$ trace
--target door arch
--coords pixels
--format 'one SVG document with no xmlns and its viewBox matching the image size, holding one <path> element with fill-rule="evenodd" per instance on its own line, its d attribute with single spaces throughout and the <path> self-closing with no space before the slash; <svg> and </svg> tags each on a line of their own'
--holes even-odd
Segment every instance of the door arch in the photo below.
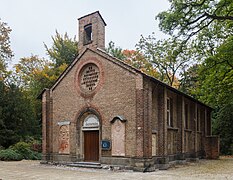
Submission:
<svg viewBox="0 0 233 180">
<path fill-rule="evenodd" d="M 93 162 L 99 161 L 99 155 L 100 149 L 99 151 L 100 145 L 99 147 L 100 141 L 99 134 L 100 124 L 99 119 L 96 115 L 92 114 L 88 114 L 83 121 L 82 125 L 83 145 L 83 149 L 84 161 Z"/>
</svg>

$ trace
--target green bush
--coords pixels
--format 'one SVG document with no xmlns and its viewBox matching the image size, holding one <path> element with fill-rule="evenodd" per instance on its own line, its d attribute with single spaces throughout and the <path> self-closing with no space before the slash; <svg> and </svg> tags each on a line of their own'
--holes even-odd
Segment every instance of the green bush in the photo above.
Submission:
<svg viewBox="0 0 233 180">
<path fill-rule="evenodd" d="M 8 149 L 4 150 L 0 150 L 0 160 L 7 161 L 19 161 L 23 159 L 23 156 L 12 149 Z"/>
<path fill-rule="evenodd" d="M 30 143 L 31 150 L 38 152 L 42 152 L 42 145 L 41 141 L 37 140 L 34 140 L 31 142 Z"/>
<path fill-rule="evenodd" d="M 32 150 L 33 154 L 31 161 L 32 160 L 41 160 L 42 156 L 41 158 L 41 153 L 33 151 Z"/>
<path fill-rule="evenodd" d="M 24 159 L 37 160 L 41 159 L 41 154 L 37 152 L 32 151 L 31 149 L 31 145 L 29 143 L 23 142 L 19 142 L 10 147 L 10 149 L 11 149 L 18 153 L 22 155 Z"/>
<path fill-rule="evenodd" d="M 27 136 L 22 140 L 21 141 L 25 142 L 30 145 L 30 149 L 37 152 L 41 152 L 42 150 L 42 143 L 41 139 L 37 138 L 37 140 L 35 137 L 29 136 Z"/>
</svg>

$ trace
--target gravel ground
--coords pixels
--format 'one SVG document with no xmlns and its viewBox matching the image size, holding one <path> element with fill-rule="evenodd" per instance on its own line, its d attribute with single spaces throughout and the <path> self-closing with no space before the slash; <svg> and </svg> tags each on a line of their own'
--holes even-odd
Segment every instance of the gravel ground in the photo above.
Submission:
<svg viewBox="0 0 233 180">
<path fill-rule="evenodd" d="M 117 180 L 122 179 L 126 180 L 131 179 L 144 179 L 190 179 L 229 179 L 233 180 L 233 157 L 222 157 L 218 160 L 201 160 L 195 163 L 189 163 L 186 165 L 178 165 L 168 170 L 158 170 L 154 172 L 146 173 L 127 171 L 113 171 L 101 169 L 97 169 L 75 168 L 60 166 L 42 165 L 37 161 L 27 161 L 25 160 L 17 162 L 6 162 L 0 161 L 0 180 L 11 180 L 15 179 L 20 180 L 58 180 L 62 179 L 69 180 L 76 179 L 80 180 L 84 179 L 95 180 L 95 179 L 100 180 L 110 179 Z"/>
</svg>

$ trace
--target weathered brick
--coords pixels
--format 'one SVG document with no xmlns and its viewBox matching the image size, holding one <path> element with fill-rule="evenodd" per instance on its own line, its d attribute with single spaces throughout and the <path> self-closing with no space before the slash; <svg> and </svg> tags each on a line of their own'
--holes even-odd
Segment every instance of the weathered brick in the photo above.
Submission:
<svg viewBox="0 0 233 180">
<path fill-rule="evenodd" d="M 128 165 L 140 169 L 159 163 L 166 164 L 170 160 L 182 159 L 186 157 L 197 157 L 205 152 L 207 157 L 217 158 L 219 154 L 218 138 L 205 137 L 211 135 L 211 120 L 210 115 L 211 109 L 198 101 L 161 82 L 142 73 L 138 70 L 111 56 L 99 48 L 104 49 L 105 36 L 104 32 L 105 24 L 99 12 L 95 12 L 79 19 L 79 44 L 80 54 L 58 79 L 51 89 L 45 90 L 42 95 L 42 110 L 43 150 L 44 160 L 51 161 L 82 161 L 85 159 L 84 154 L 84 135 L 83 122 L 88 115 L 93 114 L 99 119 L 99 141 L 104 140 L 112 141 L 112 119 L 119 117 L 124 118 L 125 130 L 125 156 L 112 156 L 112 150 L 102 150 L 99 142 L 99 161 L 105 163 L 123 165 Z M 69 127 L 69 146 L 65 154 L 59 153 L 59 139 L 62 135 L 60 131 L 60 124 L 66 122 Z M 83 41 L 85 35 L 83 27 L 92 23 L 92 41 L 86 45 Z M 96 78 L 92 75 L 88 77 L 83 86 L 81 85 L 86 69 L 84 68 L 92 66 L 98 72 Z M 167 98 L 172 99 L 172 108 L 171 112 L 173 122 L 170 128 L 167 123 L 168 119 L 167 114 Z M 200 111 L 200 130 L 197 132 L 197 121 L 196 117 L 197 107 Z M 188 130 L 185 126 L 185 104 L 188 104 Z M 89 89 L 84 85 L 88 82 L 93 89 Z M 157 146 L 152 148 L 152 145 Z"/>
</svg>

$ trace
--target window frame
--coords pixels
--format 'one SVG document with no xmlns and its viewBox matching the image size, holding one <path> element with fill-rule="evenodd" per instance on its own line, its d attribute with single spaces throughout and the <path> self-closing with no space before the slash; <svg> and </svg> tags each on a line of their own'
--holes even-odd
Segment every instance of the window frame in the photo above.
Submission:
<svg viewBox="0 0 233 180">
<path fill-rule="evenodd" d="M 92 24 L 88 24 L 84 26 L 84 45 L 91 43 L 93 41 L 93 37 Z"/>
<path fill-rule="evenodd" d="M 200 113 L 201 113 L 200 108 L 197 107 L 197 112 L 196 116 L 197 124 L 197 131 L 199 132 L 201 130 L 200 125 L 200 116 L 201 118 Z"/>
<path fill-rule="evenodd" d="M 173 99 L 169 97 L 167 99 L 167 110 L 166 108 L 167 116 L 167 123 L 168 127 L 173 127 L 174 126 L 173 121 Z"/>
<path fill-rule="evenodd" d="M 185 129 L 189 129 L 189 104 L 187 103 L 185 103 L 184 111 L 185 115 L 184 113 L 185 122 L 184 120 L 185 124 Z"/>
</svg>

